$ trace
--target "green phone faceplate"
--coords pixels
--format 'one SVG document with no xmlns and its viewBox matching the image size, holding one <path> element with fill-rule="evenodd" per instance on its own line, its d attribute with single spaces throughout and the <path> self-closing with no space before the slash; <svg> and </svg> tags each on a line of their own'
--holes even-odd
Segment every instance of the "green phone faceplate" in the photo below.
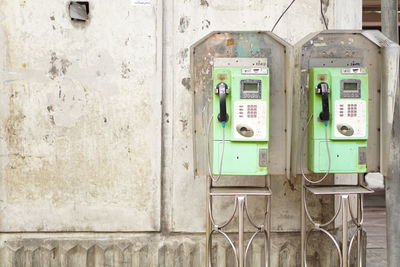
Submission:
<svg viewBox="0 0 400 267">
<path fill-rule="evenodd" d="M 261 74 L 250 73 L 242 74 L 247 70 L 255 67 L 215 67 L 213 70 L 213 86 L 212 90 L 213 98 L 213 118 L 212 122 L 213 138 L 212 169 L 213 175 L 233 176 L 238 175 L 247 175 L 251 176 L 264 175 L 268 174 L 268 151 L 269 129 L 269 69 L 263 66 Z M 225 125 L 224 133 L 225 131 L 224 153 L 222 153 L 223 128 L 221 122 L 218 121 L 218 115 L 220 111 L 219 96 L 215 91 L 216 86 L 221 82 L 227 83 L 229 91 L 226 97 L 226 107 L 229 118 Z M 242 136 L 241 129 L 252 130 L 252 136 Z M 220 171 L 221 156 L 222 158 L 222 167 Z"/>
<path fill-rule="evenodd" d="M 368 135 L 368 78 L 367 69 L 363 68 L 311 68 L 309 71 L 309 93 L 310 97 L 309 106 L 309 115 L 313 115 L 309 127 L 308 166 L 310 170 L 315 173 L 325 173 L 328 171 L 329 163 L 328 151 L 326 146 L 325 129 L 328 142 L 328 147 L 330 154 L 330 173 L 363 173 L 367 171 L 366 164 L 366 151 Z M 322 110 L 322 99 L 321 95 L 316 93 L 316 88 L 320 82 L 326 82 L 329 87 L 329 103 L 330 119 L 326 125 L 319 119 L 319 115 Z"/>
</svg>

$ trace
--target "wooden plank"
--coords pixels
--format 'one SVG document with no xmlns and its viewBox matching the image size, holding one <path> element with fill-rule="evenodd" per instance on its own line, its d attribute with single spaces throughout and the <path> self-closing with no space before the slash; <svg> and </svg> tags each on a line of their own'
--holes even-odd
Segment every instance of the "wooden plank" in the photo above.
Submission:
<svg viewBox="0 0 400 267">
<path fill-rule="evenodd" d="M 363 27 L 368 26 L 381 26 L 381 13 L 379 12 L 363 12 L 362 19 L 363 23 Z M 399 16 L 398 24 L 400 27 L 400 18 Z"/>
</svg>

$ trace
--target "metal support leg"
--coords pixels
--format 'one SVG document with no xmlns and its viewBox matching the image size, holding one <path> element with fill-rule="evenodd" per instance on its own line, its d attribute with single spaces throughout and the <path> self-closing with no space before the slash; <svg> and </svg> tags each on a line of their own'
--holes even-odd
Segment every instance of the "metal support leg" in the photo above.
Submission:
<svg viewBox="0 0 400 267">
<path fill-rule="evenodd" d="M 362 202 L 363 195 L 361 194 L 359 195 L 357 195 L 357 224 L 358 222 L 357 229 L 357 267 L 362 267 L 362 248 L 361 244 L 362 226 L 362 210 L 363 200 Z"/>
<path fill-rule="evenodd" d="M 254 239 L 257 234 L 263 234 L 265 239 L 265 262 L 264 266 L 269 267 L 270 255 L 270 202 L 271 191 L 267 188 L 216 188 L 209 187 L 207 199 L 208 200 L 207 229 L 206 260 L 207 262 L 206 267 L 212 267 L 212 238 L 213 234 L 220 234 L 227 240 L 234 252 L 236 267 L 246 267 L 246 257 Z M 267 228 L 265 228 L 265 221 L 261 224 L 255 223 L 253 219 L 249 216 L 247 204 L 247 196 L 252 196 L 265 197 L 269 198 L 269 202 L 267 204 L 267 209 L 266 213 L 268 222 Z M 224 222 L 218 224 L 213 216 L 212 203 L 213 197 L 232 197 L 235 201 L 231 216 Z M 238 243 L 236 247 L 233 240 L 225 231 L 224 228 L 232 222 L 236 214 L 237 211 L 238 225 Z M 250 223 L 256 230 L 245 246 L 244 233 L 244 217 L 246 216 Z"/>
<path fill-rule="evenodd" d="M 267 240 L 266 238 L 267 243 L 265 245 L 265 265 L 266 267 L 270 267 L 271 265 L 271 226 L 272 228 L 271 221 L 271 198 L 267 197 L 267 205 L 266 209 L 267 215 Z M 267 185 L 269 189 L 271 185 L 271 178 L 269 175 L 267 178 Z"/>
<path fill-rule="evenodd" d="M 302 179 L 301 194 L 301 267 L 305 267 L 306 265 L 306 250 L 305 246 L 306 228 L 305 209 L 305 204 L 306 206 L 305 200 L 305 196 L 304 179 Z"/>
<path fill-rule="evenodd" d="M 348 267 L 348 204 L 349 198 L 348 200 L 348 195 L 342 195 L 342 221 L 342 253 L 343 263 L 343 267 Z"/>
<path fill-rule="evenodd" d="M 211 234 L 212 228 L 210 215 L 211 213 L 210 207 L 212 207 L 211 203 L 211 199 L 212 199 L 209 193 L 210 193 L 210 187 L 211 183 L 209 179 L 208 180 L 208 185 L 206 191 L 206 198 L 207 202 L 206 209 L 206 249 L 205 253 L 206 255 L 205 262 L 205 267 L 211 267 L 212 263 L 211 264 L 212 254 L 211 256 L 212 249 L 212 245 Z"/>
<path fill-rule="evenodd" d="M 306 252 L 307 250 L 307 242 L 310 232 L 306 231 L 306 219 L 307 217 L 313 227 L 310 231 L 320 231 L 325 234 L 331 239 L 335 246 L 339 255 L 340 267 L 350 267 L 350 254 L 354 247 L 356 236 L 357 238 L 357 258 L 356 267 L 362 267 L 363 263 L 362 259 L 363 255 L 362 250 L 361 241 L 363 218 L 363 194 L 372 193 L 374 192 L 364 186 L 359 178 L 359 185 L 343 185 L 321 186 L 312 185 L 308 186 L 303 186 L 302 193 L 302 207 L 301 230 L 302 238 L 301 242 L 302 248 L 302 267 L 307 266 Z M 313 220 L 307 208 L 306 194 L 306 190 L 315 195 L 334 195 L 340 197 L 340 204 L 333 217 L 329 220 L 323 223 Z M 341 210 L 342 214 L 342 247 L 337 239 L 327 228 L 337 217 Z M 349 198 L 350 195 L 357 195 L 357 216 L 354 216 L 353 211 L 351 208 Z M 349 243 L 348 221 L 351 215 L 351 219 L 357 228 L 356 232 L 351 238 Z"/>
<path fill-rule="evenodd" d="M 238 231 L 239 237 L 238 246 L 239 266 L 240 267 L 244 267 L 245 263 L 244 262 L 244 209 L 245 197 L 243 196 L 237 196 L 238 204 L 238 221 L 239 219 L 238 226 Z"/>
</svg>

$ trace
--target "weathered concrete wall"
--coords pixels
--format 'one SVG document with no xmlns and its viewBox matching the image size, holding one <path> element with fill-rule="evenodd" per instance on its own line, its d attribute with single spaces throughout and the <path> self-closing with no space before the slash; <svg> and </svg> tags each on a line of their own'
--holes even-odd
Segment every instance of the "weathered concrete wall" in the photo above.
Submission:
<svg viewBox="0 0 400 267">
<path fill-rule="evenodd" d="M 189 49 L 191 45 L 212 31 L 229 31 L 270 30 L 277 19 L 291 1 L 259 0 L 242 1 L 222 0 L 140 0 L 90 1 L 90 19 L 87 23 L 71 22 L 67 12 L 68 0 L 24 0 L 16 1 L 0 0 L 0 126 L 0 209 L 1 266 L 199 266 L 203 265 L 205 217 L 205 178 L 194 174 L 192 106 L 194 91 L 190 88 Z M 273 266 L 297 266 L 299 255 L 299 183 L 277 176 L 272 178 L 274 239 L 273 244 Z M 311 32 L 323 29 L 319 1 L 305 0 L 295 2 L 275 29 L 276 33 L 292 44 Z M 329 27 L 336 27 L 334 1 L 324 0 L 323 8 Z M 217 248 L 218 266 L 230 266 L 230 253 L 224 244 Z M 260 260 L 261 246 L 255 252 L 253 267 Z M 316 264 L 327 266 L 323 259 L 316 259 Z M 324 207 L 332 208 L 332 201 L 326 200 Z M 131 232 L 124 234 L 103 232 Z"/>
<path fill-rule="evenodd" d="M 1 146 L 1 194 L 0 230 L 6 231 L 156 231 L 160 228 L 161 93 L 161 86 L 157 78 L 160 70 L 157 47 L 157 27 L 161 27 L 161 22 L 157 20 L 156 5 L 150 7 L 134 6 L 129 1 L 91 2 L 90 19 L 87 23 L 71 22 L 67 13 L 67 1 L 0 1 L 1 18 L 0 27 L 4 34 L 1 41 L 5 50 L 0 102 Z M 129 27 L 125 25 L 142 25 L 139 27 Z"/>
<path fill-rule="evenodd" d="M 0 249 L 1 267 L 7 267 L 21 266 L 60 267 L 150 267 L 154 266 L 169 267 L 206 266 L 204 257 L 205 247 L 202 242 L 203 237 L 199 235 L 183 235 L 166 238 L 158 234 L 126 234 L 122 236 L 117 234 L 97 235 L 97 237 L 74 236 L 70 235 L 68 240 L 53 236 L 51 240 L 36 239 L 31 235 L 26 235 L 29 239 L 21 239 L 17 241 L 9 241 L 7 246 Z M 300 253 L 299 249 L 299 240 L 297 234 L 291 233 L 273 235 L 273 242 L 272 249 L 273 253 L 271 266 L 298 266 Z M 219 239 L 214 243 L 213 250 L 214 254 L 213 261 L 213 266 L 235 266 L 232 249 L 223 240 Z M 256 240 L 250 249 L 247 259 L 248 266 L 262 266 L 264 256 L 263 252 L 264 248 L 262 240 Z M 309 259 L 312 266 L 330 266 L 331 257 L 335 263 L 338 260 L 335 251 L 320 247 L 325 253 Z M 313 239 L 309 241 L 313 247 L 318 243 Z"/>
</svg>

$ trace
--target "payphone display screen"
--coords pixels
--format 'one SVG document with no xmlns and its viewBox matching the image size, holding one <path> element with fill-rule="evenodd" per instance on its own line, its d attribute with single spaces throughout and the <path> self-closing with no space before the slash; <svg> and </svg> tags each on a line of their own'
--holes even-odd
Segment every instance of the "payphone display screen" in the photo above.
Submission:
<svg viewBox="0 0 400 267">
<path fill-rule="evenodd" d="M 343 88 L 344 91 L 356 91 L 358 90 L 358 86 L 357 83 L 344 83 Z"/>
<path fill-rule="evenodd" d="M 361 98 L 361 81 L 358 79 L 342 79 L 340 83 L 340 97 L 343 98 Z"/>
<path fill-rule="evenodd" d="M 254 83 L 244 83 L 243 87 L 243 91 L 246 92 L 257 92 L 258 90 L 258 84 Z"/>
<path fill-rule="evenodd" d="M 244 79 L 240 81 L 240 98 L 243 99 L 261 99 L 261 88 L 262 88 L 261 84 L 261 80 L 253 79 Z"/>
</svg>

